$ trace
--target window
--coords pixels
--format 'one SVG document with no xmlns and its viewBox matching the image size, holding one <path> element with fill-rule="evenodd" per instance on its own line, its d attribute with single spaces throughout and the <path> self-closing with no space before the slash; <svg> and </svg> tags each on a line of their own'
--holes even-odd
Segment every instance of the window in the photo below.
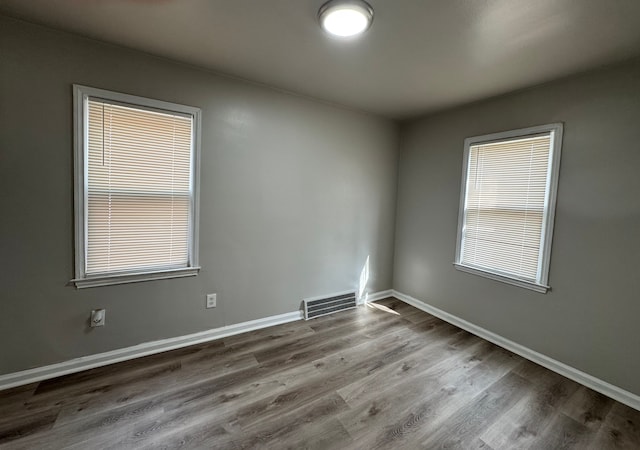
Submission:
<svg viewBox="0 0 640 450">
<path fill-rule="evenodd" d="M 465 140 L 465 147 L 455 267 L 461 270 L 545 293 L 549 289 L 547 285 L 562 137 L 562 124 L 548 125 L 470 138 Z"/>
<path fill-rule="evenodd" d="M 82 86 L 74 85 L 75 136 L 75 213 L 76 227 L 75 240 L 76 254 L 74 283 L 79 288 L 196 275 L 198 271 L 198 179 L 200 109 Z"/>
</svg>

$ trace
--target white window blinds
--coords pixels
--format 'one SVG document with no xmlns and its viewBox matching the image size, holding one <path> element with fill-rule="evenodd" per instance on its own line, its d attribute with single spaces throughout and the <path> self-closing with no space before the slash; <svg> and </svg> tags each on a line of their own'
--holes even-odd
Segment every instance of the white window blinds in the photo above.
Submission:
<svg viewBox="0 0 640 450">
<path fill-rule="evenodd" d="M 131 272 L 187 267 L 189 263 L 190 226 L 192 202 L 192 149 L 193 121 L 190 115 L 167 113 L 129 106 L 89 97 L 88 110 L 86 197 L 86 275 Z"/>
<path fill-rule="evenodd" d="M 546 284 L 548 257 L 544 240 L 548 237 L 549 214 L 555 130 L 510 138 L 468 144 L 466 167 L 466 183 L 462 208 L 460 233 L 458 247 L 457 264 L 536 284 Z"/>
</svg>

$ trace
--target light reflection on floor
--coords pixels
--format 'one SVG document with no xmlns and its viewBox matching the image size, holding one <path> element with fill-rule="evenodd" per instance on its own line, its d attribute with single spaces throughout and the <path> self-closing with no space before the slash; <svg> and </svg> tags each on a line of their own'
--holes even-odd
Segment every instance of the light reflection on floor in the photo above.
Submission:
<svg viewBox="0 0 640 450">
<path fill-rule="evenodd" d="M 385 312 L 390 313 L 397 315 L 401 315 L 398 312 L 381 304 L 374 303 L 370 302 L 366 302 L 365 305 L 370 308 L 377 309 Z"/>
</svg>

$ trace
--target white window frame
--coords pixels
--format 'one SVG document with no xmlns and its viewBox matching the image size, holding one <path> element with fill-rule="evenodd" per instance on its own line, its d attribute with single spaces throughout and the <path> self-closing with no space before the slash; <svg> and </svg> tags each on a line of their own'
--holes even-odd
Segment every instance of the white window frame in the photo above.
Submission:
<svg viewBox="0 0 640 450">
<path fill-rule="evenodd" d="M 549 291 L 548 280 L 555 215 L 563 130 L 563 123 L 549 124 L 467 138 L 464 142 L 464 153 L 459 211 L 455 259 L 454 266 L 461 271 L 481 276 L 494 280 L 544 293 Z M 552 136 L 543 215 L 543 221 L 538 272 L 536 281 L 532 282 L 518 278 L 508 274 L 482 267 L 468 265 L 461 262 L 463 243 L 463 229 L 466 219 L 467 175 L 469 165 L 470 151 L 471 146 L 513 139 L 529 137 L 551 132 Z"/>
<path fill-rule="evenodd" d="M 84 288 L 163 279 L 196 276 L 200 269 L 198 259 L 199 237 L 199 185 L 201 109 L 163 101 L 74 84 L 73 89 L 74 115 L 74 202 L 75 230 L 75 278 L 70 281 L 78 288 Z M 187 266 L 183 268 L 152 270 L 148 271 L 126 271 L 92 275 L 86 275 L 87 212 L 88 162 L 88 98 L 96 98 L 131 106 L 136 108 L 188 115 L 193 118 L 192 147 L 191 155 L 192 162 L 190 220 L 189 253 Z"/>
</svg>

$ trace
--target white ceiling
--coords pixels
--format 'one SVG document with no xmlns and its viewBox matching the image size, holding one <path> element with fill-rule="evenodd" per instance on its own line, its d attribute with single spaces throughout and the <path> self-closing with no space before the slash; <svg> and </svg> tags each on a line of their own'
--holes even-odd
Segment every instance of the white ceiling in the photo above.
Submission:
<svg viewBox="0 0 640 450">
<path fill-rule="evenodd" d="M 640 0 L 369 0 L 375 11 L 374 24 L 365 35 L 349 42 L 325 36 L 316 22 L 316 13 L 324 0 L 0 0 L 0 12 L 13 16 L 258 82 L 282 89 L 394 118 L 403 118 L 511 91 L 598 66 L 640 55 Z"/>
</svg>

